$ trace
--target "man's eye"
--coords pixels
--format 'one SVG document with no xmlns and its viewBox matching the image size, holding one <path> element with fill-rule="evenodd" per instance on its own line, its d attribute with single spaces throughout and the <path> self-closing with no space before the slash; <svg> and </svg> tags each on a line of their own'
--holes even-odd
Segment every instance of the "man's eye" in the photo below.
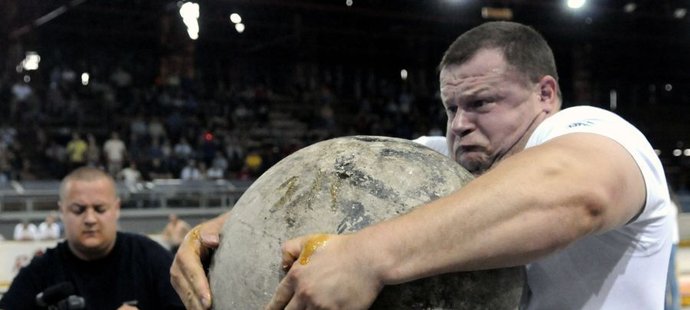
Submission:
<svg viewBox="0 0 690 310">
<path fill-rule="evenodd" d="M 456 113 L 458 108 L 456 107 L 458 106 L 450 106 L 446 108 L 447 112 L 451 114 L 455 114 Z"/>
<path fill-rule="evenodd" d="M 477 109 L 482 107 L 486 105 L 488 102 L 484 100 L 476 100 L 469 103 L 468 106 L 469 109 Z"/>
<path fill-rule="evenodd" d="M 71 207 L 71 212 L 78 215 L 83 213 L 85 210 L 85 208 L 79 207 L 73 207 L 72 209 Z"/>
</svg>

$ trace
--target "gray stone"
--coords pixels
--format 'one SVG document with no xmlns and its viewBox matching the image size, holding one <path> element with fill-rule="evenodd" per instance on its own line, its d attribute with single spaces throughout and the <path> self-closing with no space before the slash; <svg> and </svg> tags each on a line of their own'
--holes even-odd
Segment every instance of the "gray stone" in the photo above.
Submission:
<svg viewBox="0 0 690 310">
<path fill-rule="evenodd" d="M 452 160 L 432 150 L 407 140 L 372 136 L 354 136 L 323 141 L 300 150 L 282 160 L 256 180 L 235 205 L 231 217 L 222 230 L 221 244 L 214 255 L 209 273 L 215 309 L 260 309 L 267 304 L 284 274 L 280 265 L 280 246 L 286 240 L 302 235 L 316 233 L 349 233 L 391 217 L 403 214 L 417 206 L 453 192 L 471 180 L 472 176 Z M 517 267 L 484 271 L 453 273 L 384 288 L 372 307 L 376 309 L 516 309 L 524 282 L 524 268 Z"/>
</svg>

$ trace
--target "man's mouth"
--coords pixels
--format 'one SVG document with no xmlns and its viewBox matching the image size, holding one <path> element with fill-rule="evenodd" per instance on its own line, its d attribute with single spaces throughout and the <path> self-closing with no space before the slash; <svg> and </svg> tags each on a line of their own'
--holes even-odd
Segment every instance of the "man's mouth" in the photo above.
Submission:
<svg viewBox="0 0 690 310">
<path fill-rule="evenodd" d="M 458 150 L 460 154 L 464 153 L 477 152 L 481 151 L 482 148 L 480 146 L 476 145 L 460 145 L 458 148 Z"/>
</svg>

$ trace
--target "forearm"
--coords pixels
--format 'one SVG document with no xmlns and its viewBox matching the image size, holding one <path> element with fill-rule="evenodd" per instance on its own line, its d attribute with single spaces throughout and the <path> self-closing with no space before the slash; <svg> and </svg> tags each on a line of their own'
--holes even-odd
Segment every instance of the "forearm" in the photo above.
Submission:
<svg viewBox="0 0 690 310">
<path fill-rule="evenodd" d="M 624 224 L 635 212 L 624 208 L 643 199 L 643 195 L 623 199 L 624 192 L 616 192 L 618 187 L 639 189 L 639 184 L 626 184 L 624 178 L 613 172 L 628 167 L 629 161 L 619 165 L 617 157 L 583 161 L 581 157 L 591 154 L 568 155 L 572 149 L 563 150 L 558 147 L 546 147 L 535 151 L 528 151 L 515 155 L 455 193 L 418 208 L 409 214 L 365 229 L 355 236 L 362 245 L 364 255 L 371 255 L 367 262 L 375 262 L 385 284 L 399 283 L 444 272 L 497 268 L 525 264 L 561 248 L 586 235 Z M 603 169 L 602 165 L 614 165 L 615 169 Z M 534 160 L 545 164 L 534 165 Z"/>
<path fill-rule="evenodd" d="M 466 189 L 419 208 L 407 215 L 362 231 L 363 239 L 379 248 L 377 261 L 381 263 L 383 283 L 395 284 L 438 274 L 454 271 L 477 270 L 522 265 L 550 251 L 569 243 L 564 239 L 550 233 L 553 229 L 541 223 L 539 219 L 550 215 L 528 210 L 519 210 L 504 203 L 499 199 L 474 196 L 470 184 Z M 471 186 L 478 187 L 480 183 L 476 183 Z"/>
</svg>

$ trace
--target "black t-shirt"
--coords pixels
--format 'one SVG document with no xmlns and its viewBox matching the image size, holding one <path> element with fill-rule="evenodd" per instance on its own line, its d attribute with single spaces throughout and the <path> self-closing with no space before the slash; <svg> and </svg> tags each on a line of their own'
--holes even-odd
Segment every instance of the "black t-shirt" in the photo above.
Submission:
<svg viewBox="0 0 690 310">
<path fill-rule="evenodd" d="M 103 310 L 118 309 L 124 302 L 136 301 L 136 306 L 140 309 L 185 309 L 171 286 L 169 271 L 172 261 L 171 253 L 154 241 L 144 236 L 133 234 L 118 232 L 114 248 L 106 257 L 93 261 L 84 261 L 78 258 L 70 251 L 66 241 L 61 242 L 54 248 L 47 250 L 45 254 L 34 258 L 29 265 L 21 269 L 19 273 L 13 280 L 9 289 L 0 301 L 0 309 L 46 309 L 36 306 L 36 295 L 50 287 L 63 282 L 70 282 L 74 286 L 75 295 L 85 298 L 86 309 Z"/>
</svg>

